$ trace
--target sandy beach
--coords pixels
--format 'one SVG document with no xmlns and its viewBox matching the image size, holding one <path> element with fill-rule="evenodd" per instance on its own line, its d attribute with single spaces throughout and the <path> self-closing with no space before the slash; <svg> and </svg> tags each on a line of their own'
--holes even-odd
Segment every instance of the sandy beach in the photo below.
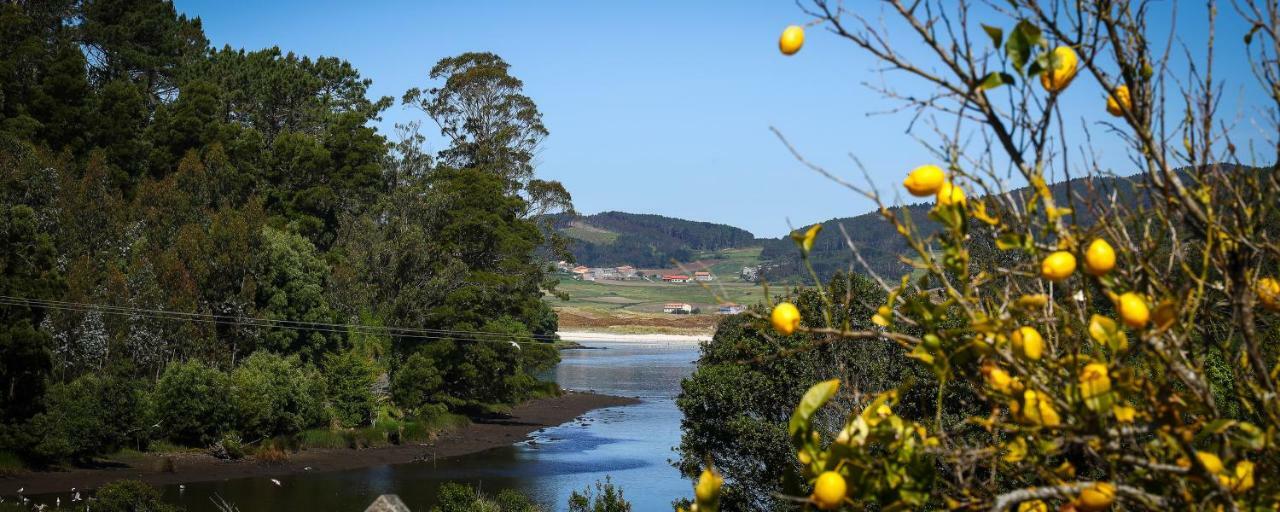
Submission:
<svg viewBox="0 0 1280 512">
<path fill-rule="evenodd" d="M 606 343 L 668 344 L 697 344 L 711 339 L 711 335 L 662 334 L 658 333 L 652 334 L 625 334 L 582 331 L 558 331 L 557 333 L 562 340 L 588 344 L 593 342 Z"/>
<path fill-rule="evenodd" d="M 170 471 L 162 471 L 161 456 L 149 456 L 142 462 L 133 465 L 103 460 L 97 468 L 77 468 L 59 471 L 35 471 L 0 479 L 0 496 L 13 496 L 20 487 L 27 496 L 55 492 L 65 492 L 70 488 L 91 489 L 121 479 L 139 479 L 154 485 L 161 485 L 251 477 L 270 477 L 308 472 L 334 471 L 445 458 L 477 452 L 522 441 L 533 431 L 568 422 L 594 409 L 638 403 L 636 399 L 578 392 L 567 392 L 560 397 L 532 400 L 513 408 L 509 417 L 476 419 L 466 427 L 442 434 L 434 443 L 362 449 L 310 449 L 292 453 L 288 462 L 280 464 L 263 464 L 250 460 L 224 461 L 202 453 L 186 453 L 167 456 L 174 461 Z"/>
</svg>

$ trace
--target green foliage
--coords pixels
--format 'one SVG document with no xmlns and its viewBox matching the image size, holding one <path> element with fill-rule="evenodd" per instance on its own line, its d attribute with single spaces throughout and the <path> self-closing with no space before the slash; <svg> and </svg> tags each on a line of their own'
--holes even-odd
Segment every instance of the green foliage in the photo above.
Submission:
<svg viewBox="0 0 1280 512">
<path fill-rule="evenodd" d="M 17 305 L 7 305 L 0 309 L 0 413 L 0 419 L 7 421 L 22 420 L 39 410 L 40 402 L 52 364 L 49 335 L 36 329 L 47 313 L 41 308 L 34 308 Z M 48 298 L 56 292 L 61 282 L 54 265 L 54 249 L 50 236 L 37 228 L 35 213 L 30 207 L 20 206 L 0 207 L 0 294 L 8 296 L 38 298 Z"/>
<path fill-rule="evenodd" d="M 630 503 L 625 499 L 622 489 L 613 484 L 607 475 L 605 481 L 596 481 L 594 494 L 590 486 L 581 492 L 573 491 L 568 501 L 568 512 L 630 512 L 632 508 Z"/>
<path fill-rule="evenodd" d="M 795 404 L 800 403 L 804 391 L 814 384 L 835 377 L 865 392 L 887 391 L 914 380 L 920 384 L 907 392 L 898 410 L 913 417 L 930 417 L 935 390 L 931 376 L 897 355 L 901 348 L 885 340 L 827 343 L 815 343 L 822 338 L 806 334 L 780 337 L 762 330 L 759 321 L 743 314 L 722 319 L 711 342 L 704 344 L 693 375 L 683 381 L 677 404 L 683 414 L 678 468 L 690 478 L 700 474 L 707 454 L 713 454 L 715 466 L 726 478 L 720 503 L 726 510 L 769 510 L 781 505 L 776 496 L 801 479 L 788 429 Z M 836 297 L 856 296 L 856 303 L 832 319 L 837 326 L 848 321 L 853 328 L 870 328 L 874 305 L 884 300 L 884 294 L 873 282 L 859 276 L 837 275 L 828 283 L 827 292 Z M 810 289 L 791 298 L 806 319 L 821 319 L 822 300 Z M 833 433 L 841 429 L 841 419 L 820 411 L 811 421 L 821 431 Z"/>
<path fill-rule="evenodd" d="M 104 485 L 95 492 L 93 510 L 104 512 L 178 512 L 178 508 L 163 502 L 161 493 L 155 488 L 143 482 L 136 480 L 121 480 Z"/>
<path fill-rule="evenodd" d="M 249 438 L 258 438 L 297 433 L 323 421 L 322 403 L 323 385 L 314 369 L 304 365 L 294 356 L 287 357 L 262 351 L 253 354 L 231 373 L 232 389 L 232 401 L 236 410 L 238 431 Z"/>
<path fill-rule="evenodd" d="M 152 416 L 159 422 L 161 432 L 167 433 L 168 438 L 175 442 L 191 446 L 207 446 L 222 437 L 223 432 L 231 426 L 235 415 L 231 398 L 231 379 L 226 373 L 195 360 L 184 363 L 175 363 L 168 366 L 158 381 L 151 395 Z"/>
<path fill-rule="evenodd" d="M 554 218 L 555 226 L 576 239 L 570 247 L 576 262 L 590 266 L 612 266 L 625 264 L 640 267 L 669 267 L 672 260 L 686 262 L 692 260 L 696 251 L 745 247 L 756 244 L 756 237 L 746 230 L 721 224 L 699 222 L 648 214 L 635 214 L 611 211 L 580 217 L 561 215 Z M 578 235 L 584 229 L 572 227 L 584 225 L 613 234 L 608 240 Z"/>
<path fill-rule="evenodd" d="M 95 454 L 115 451 L 145 437 L 143 393 L 138 381 L 108 373 L 104 375 L 88 374 L 66 384 L 54 384 L 45 396 L 45 412 L 36 415 L 29 422 L 27 428 L 31 436 L 37 440 L 30 453 L 33 457 L 43 461 L 54 461 L 64 459 L 85 460 Z"/>
<path fill-rule="evenodd" d="M 440 487 L 437 496 L 438 504 L 430 510 L 434 512 L 535 512 L 542 510 L 530 498 L 516 490 L 507 489 L 500 491 L 495 497 L 489 497 L 478 492 L 471 485 L 452 482 L 447 482 Z"/>
<path fill-rule="evenodd" d="M 113 312 L 67 308 L 51 310 L 9 304 L 0 309 L 0 450 L 86 457 L 119 441 L 69 435 L 109 423 L 110 415 L 44 396 L 49 385 L 91 387 L 85 376 L 120 367 L 120 379 L 160 379 L 152 408 L 163 428 L 133 432 L 206 446 L 233 429 L 252 439 L 298 431 L 324 421 L 325 403 L 337 425 L 362 425 L 373 411 L 368 382 L 415 353 L 420 336 L 389 336 L 374 329 L 288 328 L 297 322 L 471 331 L 488 326 L 522 340 L 555 334 L 557 317 L 541 300 L 543 290 L 553 290 L 537 249 L 558 244 L 543 215 L 573 210 L 561 184 L 535 178 L 530 156 L 545 131 L 536 108 L 497 56 L 470 54 L 444 60 L 432 73 L 445 86 L 424 93 L 423 101 L 457 105 L 484 97 L 485 130 L 446 108 L 428 112 L 453 134 L 442 166 L 427 155 L 414 121 L 393 148 L 373 125 L 393 100 L 368 96 L 372 82 L 342 58 L 303 56 L 273 48 L 256 51 L 209 47 L 198 19 L 188 19 L 164 0 L 0 2 L 0 270 L 0 295 L 100 305 Z M 449 406 L 484 406 L 523 399 L 539 386 L 527 372 L 548 367 L 555 354 L 535 349 L 524 357 L 503 351 L 470 349 L 464 343 L 419 368 L 439 368 L 441 383 L 429 399 L 415 398 L 418 414 L 435 417 Z M 446 390 L 443 369 L 468 356 L 475 359 Z M 323 386 L 310 366 L 320 364 L 338 378 Z M 198 360 L 231 372 L 229 377 L 184 362 Z M 341 353 L 352 347 L 363 360 Z M 380 426 L 372 437 L 392 435 Z"/>
<path fill-rule="evenodd" d="M 393 400 L 402 407 L 415 414 L 419 414 L 432 404 L 447 403 L 449 398 L 442 394 L 444 381 L 442 373 L 437 369 L 435 360 L 423 353 L 413 353 L 399 367 L 393 378 L 391 385 L 391 392 Z"/>
<path fill-rule="evenodd" d="M 329 354 L 324 358 L 324 371 L 327 401 L 334 422 L 343 427 L 355 427 L 370 421 L 375 404 L 372 388 L 374 381 L 374 368 L 369 359 L 354 351 L 348 351 L 337 354 Z"/>
<path fill-rule="evenodd" d="M 254 274 L 258 285 L 257 300 L 260 313 L 266 319 L 327 323 L 333 322 L 333 313 L 329 308 L 324 293 L 329 270 L 312 245 L 303 237 L 267 227 L 263 231 L 263 247 L 255 266 Z M 334 343 L 333 336 L 328 332 L 303 329 L 276 329 L 266 332 L 262 347 L 286 354 L 298 354 L 309 361 L 330 350 Z"/>
</svg>

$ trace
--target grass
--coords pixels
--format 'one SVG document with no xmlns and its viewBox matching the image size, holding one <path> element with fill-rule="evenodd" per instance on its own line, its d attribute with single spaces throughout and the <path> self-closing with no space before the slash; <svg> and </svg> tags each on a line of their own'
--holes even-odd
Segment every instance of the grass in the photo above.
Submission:
<svg viewBox="0 0 1280 512">
<path fill-rule="evenodd" d="M 642 313 L 662 313 L 662 305 L 668 302 L 686 302 L 702 308 L 702 314 L 715 314 L 716 294 L 726 301 L 742 304 L 754 304 L 762 299 L 762 288 L 752 283 L 718 280 L 706 284 L 706 288 L 695 283 L 681 284 L 635 281 L 591 281 L 562 280 L 557 288 L 569 294 L 570 300 L 565 302 L 551 296 L 546 299 L 554 307 L 571 307 L 626 311 Z"/>
<path fill-rule="evenodd" d="M 575 222 L 569 227 L 561 230 L 562 233 L 569 237 L 591 243 L 604 245 L 611 244 L 619 237 L 618 233 L 595 227 L 582 222 Z"/>
<path fill-rule="evenodd" d="M 401 420 L 386 418 L 379 420 L 376 425 L 347 429 L 320 428 L 307 430 L 298 435 L 299 446 L 304 449 L 358 449 L 382 447 L 412 442 L 423 442 L 442 432 L 456 429 L 466 426 L 470 422 L 465 416 L 449 413 L 442 413 L 409 420 Z"/>
<path fill-rule="evenodd" d="M 720 279 L 736 280 L 743 267 L 759 265 L 762 247 L 746 247 L 748 248 L 727 249 L 715 251 L 706 251 L 698 253 L 695 257 L 706 263 L 710 263 L 710 271 Z"/>
<path fill-rule="evenodd" d="M 6 451 L 0 451 L 0 477 L 13 476 L 27 469 L 19 457 L 14 453 Z"/>
</svg>

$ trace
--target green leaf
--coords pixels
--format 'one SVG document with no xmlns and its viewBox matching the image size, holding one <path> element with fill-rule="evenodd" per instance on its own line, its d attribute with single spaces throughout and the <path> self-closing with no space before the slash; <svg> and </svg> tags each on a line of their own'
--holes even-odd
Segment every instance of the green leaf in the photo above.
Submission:
<svg viewBox="0 0 1280 512">
<path fill-rule="evenodd" d="M 799 432 L 807 429 L 811 417 L 821 407 L 837 392 L 840 383 L 839 379 L 832 379 L 813 385 L 805 394 L 792 415 L 789 425 L 789 432 L 793 437 Z"/>
<path fill-rule="evenodd" d="M 994 27 L 983 24 L 980 24 L 982 28 L 991 39 L 995 48 L 1000 48 L 1003 41 L 1003 30 L 998 27 Z"/>
<path fill-rule="evenodd" d="M 1007 250 L 1022 249 L 1027 247 L 1027 241 L 1024 235 L 1010 232 L 1001 234 L 996 241 L 996 245 L 999 250 Z"/>
<path fill-rule="evenodd" d="M 981 90 L 987 90 L 996 88 L 1003 85 L 1016 83 L 1015 78 L 1010 74 L 1002 72 L 990 72 L 977 87 Z"/>
<path fill-rule="evenodd" d="M 1042 44 L 1040 29 L 1026 20 L 1021 20 L 1010 35 L 1005 46 L 1006 52 L 1015 69 L 1021 74 L 1035 47 Z"/>
</svg>

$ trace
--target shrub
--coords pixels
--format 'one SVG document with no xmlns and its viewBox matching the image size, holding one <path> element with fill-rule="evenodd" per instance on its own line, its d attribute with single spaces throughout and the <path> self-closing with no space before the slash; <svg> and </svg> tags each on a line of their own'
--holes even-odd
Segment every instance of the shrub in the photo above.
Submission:
<svg viewBox="0 0 1280 512">
<path fill-rule="evenodd" d="M 143 482 L 135 480 L 123 480 L 107 484 L 98 489 L 95 494 L 96 501 L 93 505 L 93 510 L 99 512 L 177 512 L 179 508 L 164 503 L 160 492 L 153 487 Z"/>
<path fill-rule="evenodd" d="M 36 459 L 48 461 L 67 459 L 82 461 L 94 455 L 115 451 L 138 439 L 132 435 L 143 431 L 143 401 L 140 383 L 131 379 L 107 375 L 88 374 L 66 384 L 56 384 L 50 388 L 45 398 L 45 412 L 38 414 L 29 421 L 27 429 L 37 442 L 32 449 L 32 454 Z"/>
<path fill-rule="evenodd" d="M 621 489 L 612 483 L 610 478 L 606 476 L 604 482 L 596 481 L 594 494 L 589 486 L 581 492 L 574 491 L 568 499 L 568 512 L 630 512 L 632 508 L 630 503 L 626 500 Z"/>
<path fill-rule="evenodd" d="M 913 273 L 876 280 L 886 295 L 868 316 L 874 327 L 851 326 L 834 318 L 864 297 L 832 294 L 813 282 L 822 307 L 798 314 L 785 302 L 753 317 L 782 336 L 811 335 L 811 346 L 888 341 L 899 347 L 893 357 L 929 372 L 937 383 L 932 415 L 905 405 L 910 381 L 881 392 L 838 378 L 812 383 L 790 412 L 785 434 L 801 474 L 785 486 L 790 502 L 830 510 L 986 509 L 993 510 L 1260 510 L 1280 507 L 1279 331 L 1280 183 L 1272 152 L 1252 168 L 1222 127 L 1230 121 L 1212 106 L 1232 79 L 1258 80 L 1266 91 L 1280 90 L 1275 30 L 1245 32 L 1245 60 L 1254 72 L 1211 80 L 1214 57 L 1165 67 L 1149 27 L 1158 26 L 1149 10 L 1132 3 L 1010 1 L 1008 10 L 973 9 L 964 3 L 933 2 L 926 8 L 887 9 L 891 20 L 872 20 L 821 0 L 805 12 L 882 63 L 910 91 L 886 90 L 929 124 L 929 149 L 940 161 L 905 173 L 908 193 L 936 198 L 926 218 L 886 203 L 877 189 L 844 183 L 876 204 L 880 215 L 907 243 Z M 1095 156 L 1099 148 L 1068 144 L 1076 135 L 1060 127 L 1094 122 L 1111 113 L 1106 136 L 1142 169 L 1135 178 L 1114 178 Z M 710 467 L 695 489 L 697 511 L 717 511 L 721 481 Z M 1236 10 L 1237 28 L 1274 26 L 1277 4 Z M 1057 100 L 1091 85 L 1103 91 L 1085 116 Z M 816 276 L 808 256 L 821 225 L 791 234 L 805 267 Z M 905 27 L 924 41 L 919 55 L 903 52 L 887 27 Z M 1263 113 L 1269 147 L 1276 150 L 1277 118 Z M 1212 33 L 1218 7 L 1211 1 L 1201 22 Z M 1265 112 L 1280 108 L 1280 95 L 1259 95 Z M 857 245 L 849 242 L 849 259 L 867 266 Z M 948 399 L 952 387 L 965 388 L 967 401 Z M 1055 176 L 1090 176 L 1050 186 Z M 1009 175 L 1030 185 L 1011 192 Z M 979 23 L 987 37 L 970 38 Z"/>
<path fill-rule="evenodd" d="M 168 366 L 157 383 L 151 397 L 153 416 L 160 423 L 160 428 L 172 441 L 190 446 L 206 446 L 218 440 L 223 431 L 229 427 L 234 418 L 234 411 L 231 398 L 231 380 L 226 373 L 194 360 L 183 363 L 175 363 Z"/>
<path fill-rule="evenodd" d="M 431 405 L 447 399 L 442 395 L 443 377 L 435 365 L 435 361 L 423 353 L 416 353 L 409 356 L 399 367 L 392 381 L 391 392 L 393 400 L 401 407 L 413 414 L 419 414 L 426 410 Z"/>
<path fill-rule="evenodd" d="M 249 439 L 296 433 L 322 422 L 323 418 L 321 403 L 322 387 L 314 370 L 302 365 L 296 357 L 284 357 L 260 350 L 249 357 L 231 374 L 232 388 L 232 402 L 236 411 L 237 429 Z"/>
<path fill-rule="evenodd" d="M 254 456 L 258 462 L 266 464 L 280 464 L 287 463 L 289 459 L 288 451 L 276 443 L 265 443 L 255 451 Z"/>
<path fill-rule="evenodd" d="M 326 380 L 326 396 L 333 420 L 342 427 L 354 427 L 369 422 L 373 410 L 376 404 L 372 392 L 374 380 L 374 366 L 368 358 L 354 351 L 349 351 L 338 354 L 329 354 L 324 359 L 324 373 Z"/>
<path fill-rule="evenodd" d="M 245 454 L 242 440 L 238 435 L 232 434 L 224 434 L 218 441 L 211 446 L 209 451 L 211 455 L 219 459 L 232 460 L 237 460 L 243 458 Z"/>
</svg>

